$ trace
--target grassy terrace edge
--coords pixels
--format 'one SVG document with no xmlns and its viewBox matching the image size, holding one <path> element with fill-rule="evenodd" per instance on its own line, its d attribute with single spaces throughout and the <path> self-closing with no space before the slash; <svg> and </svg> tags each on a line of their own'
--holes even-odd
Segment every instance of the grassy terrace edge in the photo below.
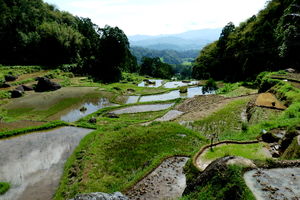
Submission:
<svg viewBox="0 0 300 200">
<path fill-rule="evenodd" d="M 135 184 L 156 168 L 167 158 L 180 155 L 191 157 L 195 154 L 197 149 L 204 145 L 207 141 L 201 136 L 195 132 L 172 122 L 160 123 L 162 122 L 154 122 L 146 128 L 141 126 L 128 126 L 115 131 L 102 131 L 101 128 L 84 137 L 71 156 L 66 162 L 63 176 L 59 187 L 54 198 L 55 200 L 72 198 L 79 193 L 87 193 L 99 191 L 106 192 L 120 191 L 125 192 L 129 190 Z M 88 166 L 93 167 L 94 165 L 98 166 L 94 169 L 88 169 L 88 178 L 86 170 L 82 171 L 81 169 L 87 169 Z M 117 150 L 127 146 L 130 147 L 126 152 Z M 129 166 L 127 161 L 129 157 L 132 162 Z M 177 134 L 186 134 L 186 137 L 181 137 Z M 141 166 L 146 162 L 151 162 L 146 166 Z M 98 181 L 100 177 L 104 179 L 100 182 Z M 123 163 L 127 163 L 124 170 Z M 124 154 L 129 155 L 125 159 Z M 113 182 L 110 178 L 115 177 Z M 196 148 L 191 147 L 196 144 Z M 71 175 L 75 173 L 76 177 Z M 163 132 L 160 130 L 167 130 Z"/>
<path fill-rule="evenodd" d="M 0 132 L 0 139 L 8 138 L 11 137 L 19 135 L 24 134 L 31 132 L 43 130 L 46 130 L 62 126 L 66 126 L 70 124 L 69 123 L 61 121 L 54 121 L 43 125 L 39 126 L 30 127 L 19 129 L 3 132 Z"/>
</svg>

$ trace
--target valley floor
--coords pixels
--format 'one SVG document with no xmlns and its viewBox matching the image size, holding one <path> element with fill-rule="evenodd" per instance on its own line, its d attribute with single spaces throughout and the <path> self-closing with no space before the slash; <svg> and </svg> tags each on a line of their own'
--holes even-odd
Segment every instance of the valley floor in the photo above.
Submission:
<svg viewBox="0 0 300 200">
<path fill-rule="evenodd" d="M 69 199 L 80 193 L 102 192 L 111 193 L 118 191 L 125 193 L 132 199 L 164 199 L 168 189 L 175 193 L 171 198 L 180 198 L 184 190 L 182 199 L 215 199 L 211 195 L 227 198 L 231 190 L 236 192 L 241 196 L 232 199 L 254 199 L 243 178 L 243 173 L 249 169 L 245 166 L 236 168 L 224 167 L 225 172 L 220 172 L 232 177 L 232 182 L 226 179 L 223 190 L 218 190 L 222 174 L 214 173 L 211 178 L 198 186 L 206 172 L 199 172 L 194 164 L 197 163 L 197 152 L 204 147 L 212 143 L 226 140 L 235 141 L 264 140 L 253 146 L 244 146 L 234 145 L 217 148 L 213 151 L 208 150 L 202 159 L 213 163 L 217 159 L 224 156 L 241 156 L 253 160 L 254 165 L 260 167 L 271 167 L 273 162 L 279 159 L 299 159 L 298 146 L 289 147 L 293 140 L 299 133 L 300 115 L 300 94 L 299 89 L 288 82 L 279 80 L 277 84 L 261 96 L 256 89 L 247 88 L 241 85 L 223 93 L 200 95 L 189 98 L 177 98 L 164 101 L 138 102 L 141 96 L 156 94 L 168 94 L 177 88 L 154 87 L 139 87 L 138 84 L 146 78 L 126 73 L 121 83 L 103 84 L 95 82 L 85 77 L 75 77 L 61 71 L 39 71 L 24 73 L 24 69 L 20 67 L 21 79 L 11 83 L 11 88 L 0 89 L 1 98 L 0 103 L 0 137 L 8 141 L 18 137 L 9 137 L 57 126 L 68 125 L 92 129 L 93 132 L 84 137 L 65 164 L 64 171 L 58 188 L 53 199 Z M 8 91 L 21 84 L 33 85 L 35 76 L 51 74 L 52 79 L 64 86 L 60 90 L 42 93 L 26 92 L 24 97 L 13 99 L 7 98 Z M 71 112 L 72 117 L 76 116 L 73 121 L 62 122 L 53 120 L 60 120 Z M 19 184 L 2 176 L 3 182 L 10 182 L 12 190 Z M 271 74 L 265 76 L 260 82 L 272 80 L 278 76 Z M 138 97 L 136 102 L 128 102 L 129 97 Z M 158 184 L 165 185 L 165 188 L 155 189 Z M 179 159 L 179 161 L 166 163 L 169 159 Z M 3 168 L 4 164 L 0 164 L 0 173 Z M 293 80 L 299 76 L 293 75 Z M 16 159 L 15 164 L 20 164 Z M 264 152 L 264 155 L 257 152 Z M 184 171 L 186 175 L 186 185 Z"/>
</svg>

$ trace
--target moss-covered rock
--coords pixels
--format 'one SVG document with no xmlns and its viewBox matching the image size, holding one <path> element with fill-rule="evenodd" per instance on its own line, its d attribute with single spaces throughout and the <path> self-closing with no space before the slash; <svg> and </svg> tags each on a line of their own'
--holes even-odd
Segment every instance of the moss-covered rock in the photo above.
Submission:
<svg viewBox="0 0 300 200">
<path fill-rule="evenodd" d="M 289 146 L 285 151 L 282 156 L 282 158 L 287 159 L 299 159 L 300 157 L 300 136 L 298 136 L 294 138 L 292 142 Z"/>
</svg>

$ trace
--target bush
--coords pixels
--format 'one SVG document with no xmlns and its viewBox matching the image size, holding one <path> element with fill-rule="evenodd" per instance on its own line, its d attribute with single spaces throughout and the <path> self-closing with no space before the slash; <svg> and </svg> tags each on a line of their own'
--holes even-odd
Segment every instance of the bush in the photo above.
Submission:
<svg viewBox="0 0 300 200">
<path fill-rule="evenodd" d="M 184 87 L 180 87 L 179 90 L 180 93 L 187 93 L 188 91 L 188 87 L 186 86 L 182 86 Z"/>
<path fill-rule="evenodd" d="M 214 79 L 210 78 L 203 87 L 203 89 L 204 93 L 216 90 L 218 89 L 217 85 Z"/>
<path fill-rule="evenodd" d="M 0 182 L 0 195 L 2 195 L 6 193 L 9 189 L 10 188 L 10 184 L 5 182 Z"/>
</svg>

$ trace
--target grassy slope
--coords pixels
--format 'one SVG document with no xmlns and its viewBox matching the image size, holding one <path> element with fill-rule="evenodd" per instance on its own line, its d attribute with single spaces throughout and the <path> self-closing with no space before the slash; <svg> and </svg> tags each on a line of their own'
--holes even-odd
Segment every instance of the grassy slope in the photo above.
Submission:
<svg viewBox="0 0 300 200">
<path fill-rule="evenodd" d="M 244 131 L 232 131 L 233 134 L 221 134 L 221 138 L 233 140 L 241 140 L 254 139 L 261 134 L 262 129 L 269 130 L 277 128 L 292 128 L 300 125 L 300 90 L 287 83 L 280 81 L 274 81 L 269 77 L 275 73 L 264 73 L 262 85 L 266 84 L 267 85 L 274 86 L 272 90 L 276 94 L 278 98 L 285 101 L 290 107 L 280 114 L 272 112 L 266 113 L 256 113 L 254 118 L 258 118 L 260 116 L 264 116 L 263 121 L 255 120 L 250 123 L 248 128 Z M 236 166 L 234 166 L 222 173 L 217 173 L 209 182 L 199 186 L 196 190 L 191 192 L 183 197 L 182 200 L 206 199 L 215 200 L 220 199 L 241 200 L 239 199 L 251 200 L 255 199 L 243 180 L 243 169 Z M 194 123 L 197 125 L 202 124 L 211 124 L 215 125 L 215 130 L 219 130 L 223 127 L 218 123 L 222 118 L 226 122 L 231 119 L 236 121 L 232 110 L 237 110 L 242 103 L 233 102 L 233 104 L 229 105 L 219 112 L 217 112 L 202 121 Z M 294 148 L 297 141 L 294 141 L 285 154 L 286 158 L 294 158 L 298 156 L 298 148 Z M 191 164 L 186 166 L 188 179 L 193 179 L 198 173 Z M 224 126 L 230 128 L 229 123 L 225 123 Z M 229 115 L 226 115 L 225 111 L 227 111 Z M 232 122 L 234 126 L 236 122 Z M 262 112 L 260 109 L 258 112 Z M 237 149 L 233 150 L 237 152 Z"/>
<path fill-rule="evenodd" d="M 181 198 L 181 200 L 238 200 L 255 200 L 255 198 L 247 187 L 243 178 L 243 168 L 236 166 L 229 166 L 228 170 L 224 172 L 220 172 L 215 174 L 215 176 L 211 177 L 210 182 L 204 183 L 200 186 L 196 188 L 196 191 L 190 193 Z"/>
<path fill-rule="evenodd" d="M 104 131 L 100 128 L 83 140 L 73 156 L 69 159 L 59 188 L 54 199 L 64 199 L 72 197 L 77 193 L 86 192 L 92 192 L 101 191 L 106 192 L 123 191 L 136 182 L 146 173 L 159 164 L 165 157 L 175 155 L 183 155 L 192 156 L 204 143 L 203 138 L 194 132 L 174 123 L 155 123 L 147 127 L 137 126 L 136 125 L 109 131 L 109 130 Z M 186 137 L 180 135 L 185 133 Z"/>
<path fill-rule="evenodd" d="M 228 140 L 232 139 L 243 140 L 248 140 L 255 139 L 255 137 L 249 137 L 246 135 L 241 135 L 237 138 L 235 135 L 240 132 L 241 132 L 242 125 L 241 114 L 246 107 L 247 104 L 250 99 L 251 98 L 244 98 L 246 99 L 242 99 L 234 101 L 230 103 L 222 109 L 216 112 L 202 120 L 196 121 L 192 124 L 193 128 L 201 132 L 202 134 L 207 135 L 214 133 L 218 134 L 220 140 Z"/>
<path fill-rule="evenodd" d="M 210 150 L 202 157 L 207 160 L 213 160 L 222 157 L 230 155 L 231 156 L 241 156 L 245 158 L 252 159 L 254 160 L 257 159 L 265 160 L 267 158 L 262 150 L 262 149 L 264 146 L 263 144 L 259 143 L 255 144 L 247 144 L 243 145 L 235 144 L 231 144 L 218 146 L 213 148 L 213 151 L 210 151 Z"/>
</svg>

